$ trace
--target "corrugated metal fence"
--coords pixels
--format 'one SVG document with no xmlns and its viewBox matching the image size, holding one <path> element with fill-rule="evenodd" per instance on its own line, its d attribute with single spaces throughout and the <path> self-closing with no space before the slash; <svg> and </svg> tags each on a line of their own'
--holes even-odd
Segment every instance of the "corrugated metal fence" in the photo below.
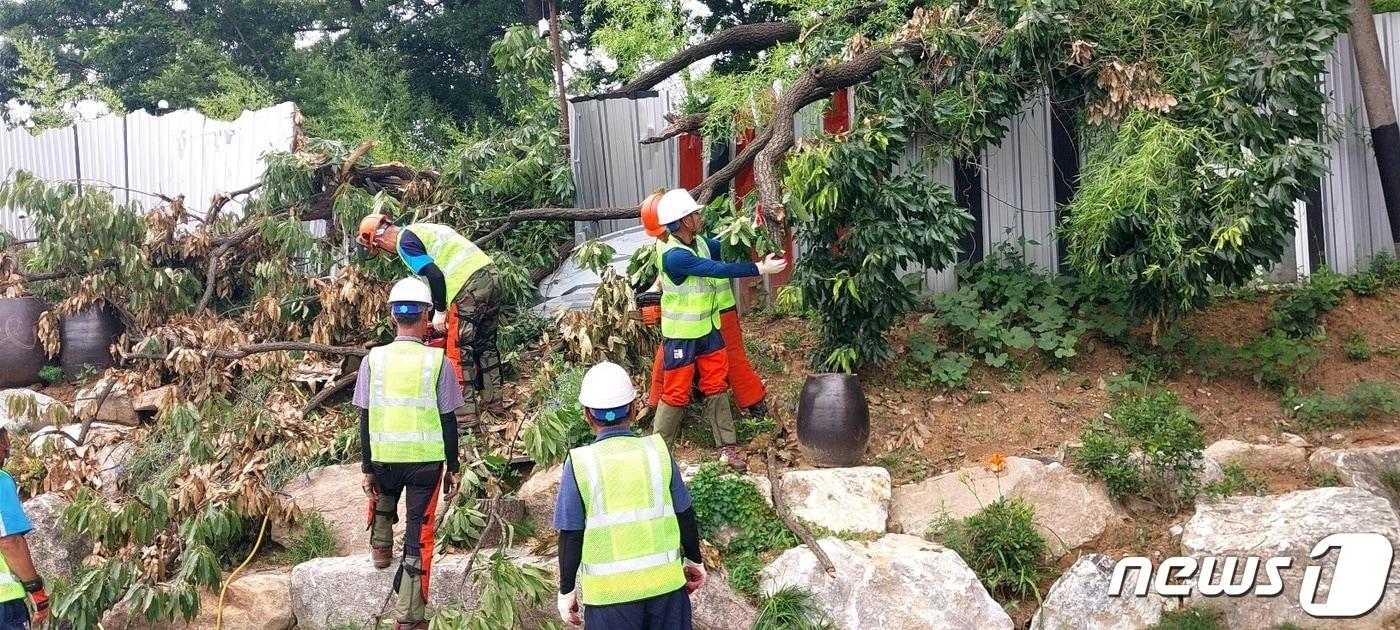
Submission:
<svg viewBox="0 0 1400 630">
<path fill-rule="evenodd" d="M 266 168 L 261 158 L 267 152 L 291 150 L 297 131 L 296 106 L 289 102 L 245 114 L 233 121 L 212 120 L 192 110 L 179 110 L 158 117 L 140 110 L 124 116 L 111 116 L 33 135 L 24 129 L 0 130 L 0 176 L 8 177 L 12 170 L 26 170 L 53 182 L 65 181 L 110 189 L 116 201 L 152 206 L 159 202 L 156 192 L 173 198 L 184 194 L 187 207 L 198 213 L 215 193 L 240 189 L 258 181 Z M 20 239 L 33 237 L 32 222 L 19 211 L 0 207 L 0 227 Z M 242 205 L 237 200 L 225 206 L 225 212 L 240 213 Z M 322 229 L 318 222 L 313 231 Z"/>
<path fill-rule="evenodd" d="M 1267 275 L 1277 281 L 1292 281 L 1324 263 L 1345 274 L 1365 268 L 1376 253 L 1391 251 L 1390 235 L 1349 42 L 1345 36 L 1339 40 L 1318 86 L 1328 94 L 1327 114 L 1345 130 L 1333 144 L 1328 173 L 1316 198 L 1298 201 L 1294 247 Z M 1058 270 L 1062 256 L 1058 233 L 1054 116 L 1044 89 L 1018 115 L 1005 122 L 1009 131 L 999 146 L 987 148 L 969 167 L 976 180 L 974 197 L 963 200 L 977 218 L 977 233 L 967 244 L 964 256 L 975 261 L 1002 242 L 1020 248 L 1026 260 L 1046 270 Z M 572 146 L 579 207 L 636 205 L 650 189 L 677 187 L 676 140 L 641 147 L 636 142 L 667 126 L 663 117 L 674 100 L 671 94 L 651 93 L 635 99 L 575 100 L 572 109 Z M 1378 30 L 1393 86 L 1400 87 L 1400 13 L 1377 15 Z M 924 164 L 930 177 L 954 188 L 956 168 L 949 162 L 928 168 L 917 141 L 905 152 L 907 165 Z M 798 138 L 821 132 L 821 104 L 814 104 L 798 115 Z M 578 237 L 587 238 L 634 225 L 636 221 L 579 223 Z M 926 286 L 933 291 L 956 287 L 952 270 L 926 273 Z M 1082 147 L 1069 146 L 1076 172 L 1083 160 Z M 1393 90 L 1400 110 L 1400 91 Z"/>
</svg>

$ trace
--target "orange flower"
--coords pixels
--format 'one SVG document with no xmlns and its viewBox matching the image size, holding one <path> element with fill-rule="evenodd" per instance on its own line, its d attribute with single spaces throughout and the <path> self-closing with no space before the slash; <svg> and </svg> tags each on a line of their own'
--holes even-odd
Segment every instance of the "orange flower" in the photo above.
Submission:
<svg viewBox="0 0 1400 630">
<path fill-rule="evenodd" d="M 994 453 L 984 460 L 985 467 L 990 472 L 999 473 L 1006 469 L 1006 457 L 1001 453 Z"/>
</svg>

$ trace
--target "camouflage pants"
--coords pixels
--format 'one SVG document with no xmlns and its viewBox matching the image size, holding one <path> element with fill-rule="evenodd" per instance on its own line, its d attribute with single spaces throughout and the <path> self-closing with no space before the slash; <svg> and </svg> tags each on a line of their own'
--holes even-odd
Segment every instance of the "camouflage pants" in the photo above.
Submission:
<svg viewBox="0 0 1400 630">
<path fill-rule="evenodd" d="M 457 336 L 460 370 L 467 413 L 476 413 L 499 405 L 501 398 L 502 366 L 497 346 L 498 322 L 501 305 L 501 294 L 497 272 L 494 267 L 489 266 L 472 275 L 465 283 L 454 301 L 458 323 Z"/>
</svg>

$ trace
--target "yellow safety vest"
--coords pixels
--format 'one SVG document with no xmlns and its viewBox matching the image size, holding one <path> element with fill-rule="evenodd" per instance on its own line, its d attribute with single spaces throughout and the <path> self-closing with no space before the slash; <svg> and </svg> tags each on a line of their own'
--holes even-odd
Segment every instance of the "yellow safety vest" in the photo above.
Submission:
<svg viewBox="0 0 1400 630">
<path fill-rule="evenodd" d="M 370 373 L 369 398 L 369 424 L 371 461 L 385 463 L 418 463 L 444 461 L 446 457 L 437 398 L 437 386 L 444 355 L 443 349 L 427 347 L 418 342 L 402 340 L 371 349 L 368 357 Z"/>
<path fill-rule="evenodd" d="M 571 450 L 571 463 L 585 509 L 586 521 L 579 579 L 582 604 L 587 605 L 607 605 L 641 600 L 675 591 L 685 584 L 680 548 L 680 535 L 670 491 L 672 466 L 670 454 L 661 436 L 654 434 L 646 437 L 616 437 Z"/>
<path fill-rule="evenodd" d="M 421 240 L 428 255 L 443 273 L 448 302 L 454 301 L 462 287 L 473 274 L 492 263 L 492 259 L 475 244 L 452 229 L 441 225 L 425 223 L 416 223 L 407 226 L 399 231 L 399 241 L 406 230 L 410 231 Z"/>
<path fill-rule="evenodd" d="M 696 248 L 692 249 L 681 243 L 678 238 L 673 236 L 668 242 L 659 243 L 658 266 L 662 290 L 661 306 L 662 336 L 669 339 L 696 339 L 701 338 L 720 327 L 720 315 L 721 291 L 714 279 L 691 275 L 679 284 L 674 283 L 664 268 L 664 257 L 671 249 L 684 248 L 702 258 L 709 258 L 709 247 L 703 238 L 696 238 Z"/>
<path fill-rule="evenodd" d="M 2 554 L 0 557 L 0 602 L 25 599 L 26 593 L 19 579 L 9 568 Z M 8 478 L 11 476 L 6 472 L 0 469 L 0 474 Z M 16 485 L 11 477 L 10 485 Z"/>
<path fill-rule="evenodd" d="M 710 278 L 718 292 L 716 308 L 721 312 L 735 307 L 737 303 L 730 279 L 724 278 Z M 654 263 L 659 274 L 662 267 L 662 257 L 664 253 L 665 246 L 662 241 L 657 240 L 654 247 L 655 254 Z"/>
</svg>

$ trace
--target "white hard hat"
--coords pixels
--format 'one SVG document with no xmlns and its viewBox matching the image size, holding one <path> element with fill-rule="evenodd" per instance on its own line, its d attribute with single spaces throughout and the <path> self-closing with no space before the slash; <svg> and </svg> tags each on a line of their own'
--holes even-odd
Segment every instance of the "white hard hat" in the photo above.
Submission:
<svg viewBox="0 0 1400 630">
<path fill-rule="evenodd" d="M 408 277 L 398 281 L 392 288 L 388 300 L 390 304 L 401 303 L 417 303 L 431 305 L 432 301 L 431 291 L 427 284 L 415 277 Z"/>
<path fill-rule="evenodd" d="M 678 188 L 666 192 L 659 201 L 657 211 L 658 222 L 664 226 L 700 210 L 704 207 L 697 203 L 685 188 Z"/>
<path fill-rule="evenodd" d="M 604 361 L 593 366 L 584 374 L 578 400 L 586 408 L 596 410 L 607 410 L 619 408 L 627 405 L 636 399 L 637 393 L 630 377 L 624 369 L 615 363 Z"/>
</svg>

